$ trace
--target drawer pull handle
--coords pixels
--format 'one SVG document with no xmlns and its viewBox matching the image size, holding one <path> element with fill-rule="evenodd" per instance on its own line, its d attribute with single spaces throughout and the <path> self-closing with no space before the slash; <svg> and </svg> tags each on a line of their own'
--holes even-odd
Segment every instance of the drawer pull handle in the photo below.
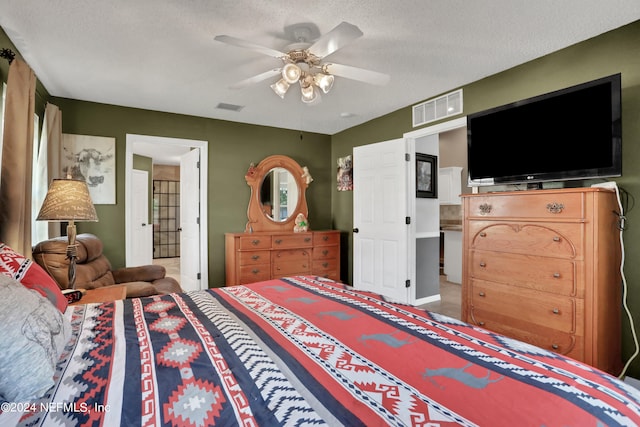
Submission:
<svg viewBox="0 0 640 427">
<path fill-rule="evenodd" d="M 485 297 L 487 295 L 483 292 L 479 292 L 479 296 L 481 297 Z"/>
<path fill-rule="evenodd" d="M 485 322 L 484 321 L 480 321 L 479 323 L 478 321 L 479 326 L 484 326 L 485 324 Z"/>
<path fill-rule="evenodd" d="M 557 279 L 561 277 L 561 274 L 556 272 L 556 273 L 553 274 L 553 277 Z"/>
<path fill-rule="evenodd" d="M 306 256 L 309 254 L 305 251 L 302 251 L 302 255 Z"/>
<path fill-rule="evenodd" d="M 558 214 L 563 212 L 564 206 L 562 203 L 558 203 L 554 202 L 552 203 L 548 203 L 546 207 L 548 211 L 549 212 L 553 214 Z"/>
<path fill-rule="evenodd" d="M 554 236 L 553 239 L 554 242 L 560 242 L 561 240 L 562 239 L 558 236 Z"/>
<path fill-rule="evenodd" d="M 255 276 L 257 274 L 261 271 L 258 269 L 253 269 L 252 272 Z"/>
<path fill-rule="evenodd" d="M 481 232 L 479 235 L 481 236 L 479 237 L 483 237 L 483 238 L 487 236 L 486 232 Z"/>
<path fill-rule="evenodd" d="M 323 239 L 325 242 L 329 240 L 329 236 L 323 236 Z"/>
<path fill-rule="evenodd" d="M 282 242 L 282 240 L 280 239 L 276 239 L 275 242 L 277 244 L 281 244 Z"/>
<path fill-rule="evenodd" d="M 251 241 L 251 244 L 254 245 L 258 245 L 260 242 L 260 240 L 256 239 L 255 239 Z"/>
<path fill-rule="evenodd" d="M 323 250 L 322 253 L 324 256 L 328 255 L 329 251 L 327 250 Z"/>
<path fill-rule="evenodd" d="M 308 237 L 304 239 L 305 243 L 307 243 L 311 241 L 311 238 Z"/>
<path fill-rule="evenodd" d="M 552 312 L 557 315 L 558 314 L 560 314 L 560 310 L 558 308 L 554 308 Z"/>
<path fill-rule="evenodd" d="M 258 255 L 253 255 L 252 258 L 255 262 L 256 261 L 261 257 Z"/>
<path fill-rule="evenodd" d="M 552 344 L 552 346 L 551 346 L 553 350 L 557 350 L 559 349 L 559 345 L 557 344 Z"/>
<path fill-rule="evenodd" d="M 484 262 L 480 262 L 479 266 L 483 268 L 486 267 L 486 263 Z"/>
<path fill-rule="evenodd" d="M 486 215 L 490 213 L 491 213 L 492 207 L 492 205 L 485 203 L 484 203 L 479 206 L 480 213 L 483 215 Z"/>
<path fill-rule="evenodd" d="M 321 265 L 325 268 L 327 268 L 329 264 L 329 263 L 326 262 Z"/>
</svg>

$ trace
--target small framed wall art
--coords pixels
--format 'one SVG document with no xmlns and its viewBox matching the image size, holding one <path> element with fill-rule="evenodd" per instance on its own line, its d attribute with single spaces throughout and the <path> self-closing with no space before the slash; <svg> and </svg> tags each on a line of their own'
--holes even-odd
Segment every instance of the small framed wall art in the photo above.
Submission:
<svg viewBox="0 0 640 427">
<path fill-rule="evenodd" d="M 416 198 L 438 198 L 437 191 L 437 156 L 420 153 L 416 153 Z"/>
</svg>

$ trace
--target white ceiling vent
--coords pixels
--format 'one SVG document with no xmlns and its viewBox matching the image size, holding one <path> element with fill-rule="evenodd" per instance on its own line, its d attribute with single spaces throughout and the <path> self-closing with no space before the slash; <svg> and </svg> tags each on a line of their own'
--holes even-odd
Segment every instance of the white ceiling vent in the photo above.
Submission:
<svg viewBox="0 0 640 427">
<path fill-rule="evenodd" d="M 455 91 L 424 102 L 413 106 L 412 108 L 413 116 L 413 127 L 415 127 L 451 116 L 461 114 L 463 109 L 463 91 L 461 89 Z"/>
<path fill-rule="evenodd" d="M 216 107 L 217 109 L 221 109 L 233 111 L 238 112 L 244 108 L 244 106 L 226 103 L 219 103 Z"/>
</svg>

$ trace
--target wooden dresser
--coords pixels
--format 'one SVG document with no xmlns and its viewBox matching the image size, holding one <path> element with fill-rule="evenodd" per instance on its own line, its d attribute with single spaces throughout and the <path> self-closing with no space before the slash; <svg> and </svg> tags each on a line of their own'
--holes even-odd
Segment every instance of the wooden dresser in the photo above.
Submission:
<svg viewBox="0 0 640 427">
<path fill-rule="evenodd" d="M 617 214 L 618 208 L 615 191 L 597 188 L 541 190 L 464 195 L 462 316 L 465 321 L 579 360 L 613 374 L 618 374 L 621 368 L 621 278 L 619 272 L 621 256 Z"/>
<path fill-rule="evenodd" d="M 298 233 L 278 231 L 273 232 L 235 233 L 225 233 L 225 258 L 226 286 L 249 283 L 287 276 L 298 275 L 316 275 L 340 281 L 340 232 L 336 230 L 328 231 L 311 231 Z"/>
</svg>

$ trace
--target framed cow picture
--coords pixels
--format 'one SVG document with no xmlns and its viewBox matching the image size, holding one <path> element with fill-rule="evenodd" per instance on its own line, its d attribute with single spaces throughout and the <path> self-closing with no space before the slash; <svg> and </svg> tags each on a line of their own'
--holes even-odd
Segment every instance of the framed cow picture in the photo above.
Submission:
<svg viewBox="0 0 640 427">
<path fill-rule="evenodd" d="M 86 181 L 92 200 L 94 204 L 116 204 L 116 171 L 115 138 L 68 134 L 63 134 L 61 164 L 61 177 L 68 177 Z"/>
</svg>

